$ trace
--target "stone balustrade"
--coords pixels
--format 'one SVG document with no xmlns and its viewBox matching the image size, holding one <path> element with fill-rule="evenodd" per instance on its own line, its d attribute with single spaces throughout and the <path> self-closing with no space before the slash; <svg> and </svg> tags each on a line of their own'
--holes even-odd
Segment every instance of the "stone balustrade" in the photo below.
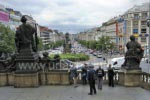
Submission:
<svg viewBox="0 0 150 100">
<path fill-rule="evenodd" d="M 40 71 L 36 73 L 32 73 L 26 74 L 28 73 L 18 75 L 14 72 L 0 73 L 0 86 L 6 86 L 23 87 L 37 87 L 41 85 L 69 85 L 71 83 L 69 71 L 67 69 L 65 70 L 60 69 L 58 70 L 52 69 L 54 70 L 44 71 Z M 140 75 L 141 79 L 140 83 L 140 87 L 147 89 L 150 89 L 150 74 L 143 72 Z M 124 74 L 123 72 L 117 71 L 115 73 L 114 80 L 115 84 L 126 86 L 124 84 L 120 84 L 123 80 L 120 76 Z M 109 83 L 108 82 L 108 78 L 107 71 L 105 71 L 105 76 L 103 77 L 104 83 L 105 84 Z M 81 84 L 82 82 L 81 75 L 81 71 L 78 71 L 79 75 L 78 79 L 78 83 Z"/>
<path fill-rule="evenodd" d="M 143 88 L 150 89 L 150 74 L 143 72 L 141 76 L 142 76 L 141 81 L 141 87 Z"/>
</svg>

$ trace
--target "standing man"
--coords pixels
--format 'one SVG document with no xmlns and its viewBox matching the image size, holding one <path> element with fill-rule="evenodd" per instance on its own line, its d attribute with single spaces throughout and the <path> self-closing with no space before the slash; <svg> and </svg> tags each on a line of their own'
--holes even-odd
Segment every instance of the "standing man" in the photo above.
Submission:
<svg viewBox="0 0 150 100">
<path fill-rule="evenodd" d="M 85 85 L 87 84 L 87 72 L 86 63 L 85 65 L 82 69 L 81 75 L 82 77 L 82 84 Z"/>
<path fill-rule="evenodd" d="M 104 71 L 101 67 L 100 65 L 99 67 L 96 71 L 98 79 L 98 89 L 102 90 L 103 78 L 104 74 L 105 76 Z"/>
<path fill-rule="evenodd" d="M 114 87 L 114 76 L 115 74 L 113 68 L 111 68 L 111 64 L 109 64 L 108 73 L 108 80 L 109 86 Z"/>
<path fill-rule="evenodd" d="M 95 83 L 96 77 L 96 71 L 94 70 L 94 66 L 92 65 L 89 66 L 88 77 L 87 75 L 88 79 L 90 88 L 90 93 L 87 95 L 92 95 L 93 94 L 93 90 L 95 95 L 96 93 Z"/>
<path fill-rule="evenodd" d="M 74 84 L 74 88 L 78 87 L 77 84 L 77 78 L 78 76 L 77 69 L 74 65 L 74 63 L 71 67 L 70 72 L 71 79 L 73 79 Z"/>
</svg>

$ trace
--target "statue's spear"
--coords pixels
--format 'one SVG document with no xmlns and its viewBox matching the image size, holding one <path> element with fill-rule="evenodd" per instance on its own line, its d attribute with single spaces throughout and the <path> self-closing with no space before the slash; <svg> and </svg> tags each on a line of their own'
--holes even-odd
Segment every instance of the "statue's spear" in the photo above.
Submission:
<svg viewBox="0 0 150 100">
<path fill-rule="evenodd" d="M 35 34 L 35 45 L 36 43 L 35 48 L 37 52 L 38 46 L 38 42 L 37 29 L 37 24 L 35 22 L 35 29 L 36 27 Z"/>
</svg>

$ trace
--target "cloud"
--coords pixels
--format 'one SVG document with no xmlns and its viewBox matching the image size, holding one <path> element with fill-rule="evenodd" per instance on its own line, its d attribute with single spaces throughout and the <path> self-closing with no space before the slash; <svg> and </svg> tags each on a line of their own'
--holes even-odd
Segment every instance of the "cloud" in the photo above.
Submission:
<svg viewBox="0 0 150 100">
<path fill-rule="evenodd" d="M 49 26 L 53 26 L 53 28 L 57 28 L 63 31 L 63 28 L 65 32 L 67 28 L 68 30 L 68 31 L 75 32 L 79 31 L 80 30 L 85 30 L 81 28 L 88 28 L 84 26 L 90 26 L 88 27 L 95 26 L 99 26 L 104 22 L 115 16 L 122 14 L 136 4 L 140 4 L 144 2 L 148 2 L 148 0 L 136 0 L 136 3 L 135 0 L 35 0 L 0 0 L 0 4 L 4 4 L 5 6 L 13 8 L 22 12 L 24 13 L 22 14 L 27 14 L 32 15 L 37 22 L 42 25 Z M 72 28 L 69 27 L 69 25 L 72 27 Z M 64 27 L 59 27 L 62 26 Z"/>
</svg>

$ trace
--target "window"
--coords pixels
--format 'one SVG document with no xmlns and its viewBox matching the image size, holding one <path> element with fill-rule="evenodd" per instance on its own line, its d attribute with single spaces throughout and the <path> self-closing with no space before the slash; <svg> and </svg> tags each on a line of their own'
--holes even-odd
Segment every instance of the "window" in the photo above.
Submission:
<svg viewBox="0 0 150 100">
<path fill-rule="evenodd" d="M 143 21 L 141 21 L 141 25 L 147 25 L 147 21 L 145 20 Z"/>
<path fill-rule="evenodd" d="M 133 21 L 133 26 L 137 26 L 138 25 L 138 21 Z"/>
<path fill-rule="evenodd" d="M 141 42 L 146 42 L 146 37 L 141 37 Z"/>
<path fill-rule="evenodd" d="M 133 33 L 138 33 L 138 29 L 133 29 Z"/>
<path fill-rule="evenodd" d="M 134 19 L 138 19 L 139 18 L 139 14 L 134 14 Z"/>
<path fill-rule="evenodd" d="M 142 13 L 142 18 L 147 18 L 147 13 Z"/>
<path fill-rule="evenodd" d="M 141 29 L 141 33 L 146 33 L 146 29 Z"/>
<path fill-rule="evenodd" d="M 131 22 L 130 21 L 126 21 L 126 26 L 131 26 Z"/>
<path fill-rule="evenodd" d="M 127 15 L 129 19 L 130 18 L 132 17 L 132 14 L 129 14 Z"/>
</svg>

